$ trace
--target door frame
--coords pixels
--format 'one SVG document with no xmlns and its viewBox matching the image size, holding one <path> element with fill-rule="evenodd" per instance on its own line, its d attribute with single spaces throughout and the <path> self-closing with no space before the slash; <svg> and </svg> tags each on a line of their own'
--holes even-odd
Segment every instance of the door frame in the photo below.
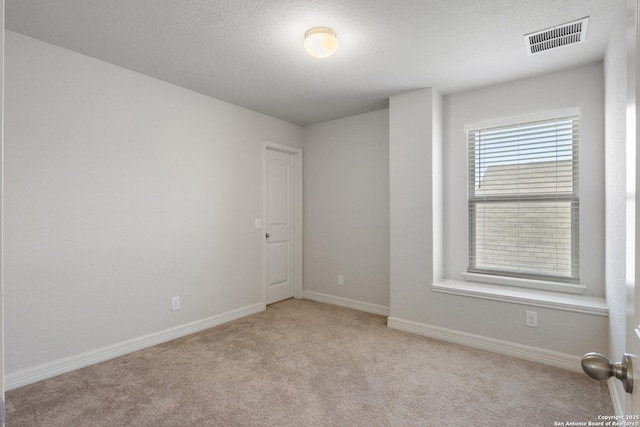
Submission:
<svg viewBox="0 0 640 427">
<path fill-rule="evenodd" d="M 640 0 L 627 0 L 628 25 L 627 32 L 627 104 L 626 155 L 627 159 L 626 168 L 627 201 L 626 206 L 626 283 L 627 293 L 626 352 L 633 354 L 633 371 L 634 389 L 633 394 L 625 394 L 624 415 L 636 415 L 640 410 L 640 377 L 639 373 L 640 357 L 640 289 L 638 283 L 640 268 L 640 210 L 637 205 L 638 199 L 637 191 L 640 187 L 640 152 L 637 148 L 640 130 Z"/>
<path fill-rule="evenodd" d="M 277 151 L 293 155 L 294 165 L 294 170 L 293 174 L 294 182 L 294 224 L 293 228 L 294 268 L 294 297 L 298 299 L 303 298 L 303 194 L 303 150 L 297 148 L 271 142 L 265 140 L 262 145 L 262 179 L 263 183 L 262 198 L 262 225 L 261 229 L 262 249 L 262 304 L 266 308 L 267 280 L 267 251 L 266 240 L 264 236 L 266 228 L 267 208 L 267 150 Z"/>
</svg>

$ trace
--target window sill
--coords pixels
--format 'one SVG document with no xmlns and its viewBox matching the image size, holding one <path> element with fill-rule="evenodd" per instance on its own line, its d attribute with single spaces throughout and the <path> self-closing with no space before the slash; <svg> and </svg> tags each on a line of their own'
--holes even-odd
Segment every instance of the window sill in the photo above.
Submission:
<svg viewBox="0 0 640 427">
<path fill-rule="evenodd" d="M 432 285 L 432 290 L 436 292 L 512 303 L 594 315 L 607 317 L 609 312 L 605 299 L 580 295 L 574 295 L 530 289 L 523 289 L 506 286 L 466 282 L 455 280 L 443 280 Z"/>
<path fill-rule="evenodd" d="M 587 287 L 583 285 L 537 280 L 502 276 L 463 272 L 462 275 L 466 281 L 483 283 L 493 285 L 497 285 L 514 286 L 520 288 L 527 288 L 545 291 L 550 291 L 575 294 L 583 294 Z"/>
</svg>

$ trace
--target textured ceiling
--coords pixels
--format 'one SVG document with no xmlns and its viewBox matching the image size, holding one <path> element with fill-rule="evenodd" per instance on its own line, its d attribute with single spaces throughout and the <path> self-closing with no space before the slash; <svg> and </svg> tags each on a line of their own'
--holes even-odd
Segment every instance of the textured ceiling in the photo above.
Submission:
<svg viewBox="0 0 640 427">
<path fill-rule="evenodd" d="M 226 101 L 301 125 L 306 125 L 387 107 L 389 96 L 424 87 L 434 87 L 445 94 L 602 60 L 612 26 L 615 6 L 622 0 L 306 0 L 6 0 L 6 28 L 102 60 Z M 526 55 L 523 35 L 580 18 L 590 16 L 587 42 L 531 56 Z M 311 58 L 302 50 L 303 34 L 312 26 L 330 26 L 337 32 L 341 47 L 333 57 L 322 60 Z"/>
</svg>

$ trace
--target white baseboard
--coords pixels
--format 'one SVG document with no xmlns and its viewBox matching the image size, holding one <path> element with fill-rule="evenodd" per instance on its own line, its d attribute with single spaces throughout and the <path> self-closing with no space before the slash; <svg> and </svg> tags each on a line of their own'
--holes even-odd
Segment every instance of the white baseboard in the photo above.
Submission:
<svg viewBox="0 0 640 427">
<path fill-rule="evenodd" d="M 581 363 L 581 357 L 540 348 L 463 332 L 402 319 L 389 317 L 386 325 L 390 328 L 395 329 L 474 348 L 527 360 L 541 363 L 577 372 L 582 372 Z"/>
<path fill-rule="evenodd" d="M 618 383 L 616 378 L 612 377 L 607 382 L 609 392 L 614 410 L 614 415 L 622 417 L 625 415 L 624 406 L 625 396 L 621 384 L 623 383 Z M 617 383 L 620 386 L 616 386 Z"/>
<path fill-rule="evenodd" d="M 389 316 L 390 312 L 389 307 L 340 297 L 304 290 L 303 293 L 303 299 L 335 305 L 384 316 Z"/>
<path fill-rule="evenodd" d="M 83 353 L 7 374 L 5 378 L 5 389 L 8 391 L 87 366 L 101 362 L 175 339 L 216 326 L 244 317 L 264 311 L 265 303 L 258 303 L 204 319 L 125 341 Z"/>
</svg>

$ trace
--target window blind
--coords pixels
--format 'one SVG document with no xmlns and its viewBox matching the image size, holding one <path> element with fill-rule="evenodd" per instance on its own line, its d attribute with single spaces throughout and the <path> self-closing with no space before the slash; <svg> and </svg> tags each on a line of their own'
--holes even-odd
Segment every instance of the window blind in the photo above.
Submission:
<svg viewBox="0 0 640 427">
<path fill-rule="evenodd" d="M 579 283 L 579 116 L 570 116 L 547 120 L 468 131 L 468 207 L 469 223 L 468 272 L 574 283 Z"/>
</svg>

